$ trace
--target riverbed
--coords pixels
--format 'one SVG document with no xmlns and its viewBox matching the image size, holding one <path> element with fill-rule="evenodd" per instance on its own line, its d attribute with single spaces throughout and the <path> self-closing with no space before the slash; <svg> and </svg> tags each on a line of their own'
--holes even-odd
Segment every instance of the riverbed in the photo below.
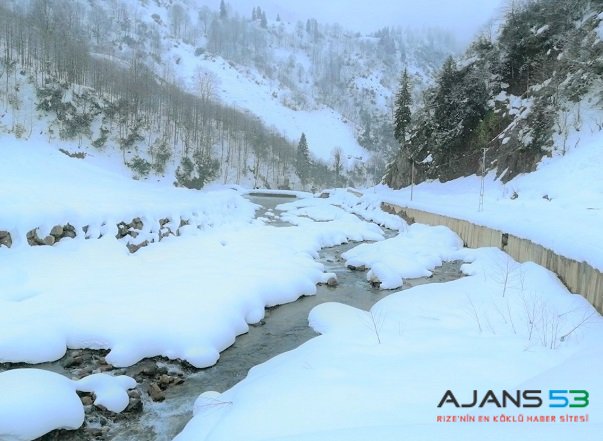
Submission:
<svg viewBox="0 0 603 441">
<path fill-rule="evenodd" d="M 340 302 L 360 309 L 369 310 L 376 302 L 393 292 L 379 289 L 366 281 L 366 272 L 349 270 L 340 255 L 359 243 L 348 243 L 342 245 L 321 250 L 319 259 L 327 272 L 336 273 L 338 281 L 337 286 L 318 285 L 316 295 L 303 297 L 295 302 L 267 309 L 263 320 L 249 328 L 247 333 L 239 336 L 233 345 L 221 353 L 219 362 L 212 367 L 200 370 L 178 360 L 172 361 L 158 357 L 146 360 L 126 369 L 114 369 L 103 359 L 107 351 L 71 350 L 59 361 L 36 366 L 38 368 L 52 370 L 70 377 L 79 377 L 102 371 L 115 375 L 122 374 L 133 376 L 140 384 L 131 395 L 131 407 L 124 413 L 118 416 L 96 408 L 91 404 L 86 405 L 86 422 L 82 428 L 76 431 L 55 431 L 44 436 L 42 440 L 108 440 L 169 441 L 180 432 L 192 416 L 193 403 L 200 394 L 209 390 L 223 392 L 242 380 L 251 368 L 277 355 L 295 348 L 317 335 L 308 325 L 308 314 L 316 305 L 326 302 Z M 276 209 L 278 205 L 292 199 L 280 197 L 251 197 L 250 199 L 261 206 L 256 216 L 271 225 L 287 228 L 289 225 L 281 220 Z M 432 277 L 407 280 L 402 289 L 426 283 L 446 282 L 461 277 L 460 262 L 448 262 L 434 270 Z M 386 230 L 386 237 L 392 237 L 397 232 Z M 0 370 L 25 366 L 5 365 Z"/>
</svg>

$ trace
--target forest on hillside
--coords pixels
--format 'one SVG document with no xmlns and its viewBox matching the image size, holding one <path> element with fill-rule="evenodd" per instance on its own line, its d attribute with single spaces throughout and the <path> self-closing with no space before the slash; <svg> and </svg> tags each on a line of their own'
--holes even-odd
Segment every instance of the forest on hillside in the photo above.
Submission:
<svg viewBox="0 0 603 441">
<path fill-rule="evenodd" d="M 408 109 L 414 104 L 407 92 L 411 80 L 402 76 L 396 103 L 395 131 L 401 148 L 388 168 L 384 181 L 395 189 L 411 184 L 412 180 L 438 179 L 443 181 L 495 169 L 498 177 L 506 181 L 521 173 L 533 171 L 543 156 L 554 154 L 554 145 L 563 155 L 571 146 L 567 145 L 569 130 L 581 130 L 584 107 L 603 110 L 603 48 L 601 26 L 603 1 L 597 0 L 530 0 L 509 2 L 501 24 L 475 40 L 461 58 L 447 58 L 438 74 L 434 85 L 426 90 L 411 117 Z"/>
<path fill-rule="evenodd" d="M 268 18 L 259 6 L 243 16 L 225 2 L 215 8 L 196 7 L 193 1 L 130 1 L 4 0 L 0 5 L 0 92 L 5 116 L 0 121 L 0 129 L 20 137 L 29 137 L 34 129 L 43 131 L 51 142 L 76 142 L 78 153 L 119 151 L 124 163 L 139 180 L 148 176 L 173 176 L 177 184 L 197 188 L 210 181 L 272 187 L 299 186 L 361 185 L 378 181 L 384 170 L 385 160 L 396 148 L 390 118 L 396 81 L 401 65 L 412 64 L 417 94 L 454 46 L 448 34 L 435 30 L 416 36 L 404 30 L 385 28 L 368 37 L 344 30 L 338 25 L 323 25 L 312 19 L 294 24 Z M 334 109 L 357 128 L 358 143 L 372 153 L 372 157 L 347 169 L 342 166 L 342 151 L 334 144 L 331 161 L 323 162 L 298 152 L 302 133 L 294 139 L 285 137 L 278 127 L 269 127 L 251 113 L 220 102 L 215 93 L 217 79 L 199 69 L 191 78 L 183 79 L 180 58 L 173 53 L 174 48 L 190 48 L 191 56 L 201 59 L 222 58 L 244 75 L 254 72 L 277 85 L 276 95 L 284 107 L 296 110 Z"/>
<path fill-rule="evenodd" d="M 219 104 L 207 93 L 190 94 L 177 85 L 158 76 L 142 61 L 143 55 L 135 52 L 126 64 L 92 52 L 89 36 L 96 36 L 99 42 L 103 21 L 101 16 L 92 29 L 86 27 L 85 16 L 76 2 L 35 0 L 22 9 L 2 7 L 0 15 L 2 61 L 3 105 L 13 116 L 9 130 L 19 137 L 27 136 L 34 124 L 34 111 L 49 118 L 48 139 L 77 140 L 100 151 L 113 144 L 118 147 L 126 164 L 141 178 L 151 173 L 164 174 L 171 160 L 180 159 L 176 174 L 178 184 L 196 188 L 219 176 L 226 182 L 239 182 L 244 174 L 252 173 L 256 182 L 281 184 L 291 174 L 294 166 L 295 146 L 274 131 L 268 129 L 256 118 L 230 107 Z M 35 96 L 35 109 L 24 107 L 24 91 L 30 88 Z"/>
</svg>

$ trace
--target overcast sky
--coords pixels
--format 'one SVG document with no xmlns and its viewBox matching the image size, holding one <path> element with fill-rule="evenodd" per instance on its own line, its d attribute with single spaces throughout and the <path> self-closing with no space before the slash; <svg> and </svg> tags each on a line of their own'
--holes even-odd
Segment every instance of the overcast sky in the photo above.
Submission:
<svg viewBox="0 0 603 441">
<path fill-rule="evenodd" d="M 267 12 L 269 18 L 273 19 L 277 12 L 284 19 L 292 21 L 303 20 L 313 17 L 321 22 L 340 23 L 346 28 L 363 32 L 372 32 L 385 26 L 436 27 L 446 28 L 455 33 L 460 41 L 468 42 L 480 28 L 492 18 L 500 14 L 502 4 L 509 0 L 359 0 L 225 0 L 232 8 L 244 14 L 251 13 L 252 6 L 259 6 Z M 216 10 L 220 0 L 200 0 Z"/>
</svg>

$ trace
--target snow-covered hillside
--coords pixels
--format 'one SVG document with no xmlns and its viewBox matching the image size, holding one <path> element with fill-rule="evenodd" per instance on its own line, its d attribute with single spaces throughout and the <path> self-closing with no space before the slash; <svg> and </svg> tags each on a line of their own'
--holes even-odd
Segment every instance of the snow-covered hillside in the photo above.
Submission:
<svg viewBox="0 0 603 441">
<path fill-rule="evenodd" d="M 193 92 L 197 92 L 201 81 L 207 87 L 207 80 L 217 97 L 232 105 L 248 110 L 296 143 L 302 131 L 309 137 L 311 151 L 320 159 L 330 160 L 331 150 L 337 146 L 352 157 L 367 156 L 356 140 L 371 125 L 376 132 L 383 118 L 389 118 L 399 75 L 405 66 L 413 76 L 417 93 L 431 81 L 431 76 L 444 60 L 456 47 L 453 37 L 445 31 L 435 30 L 422 31 L 384 28 L 367 35 L 332 24 L 320 23 L 314 19 L 287 22 L 271 17 L 263 19 L 253 18 L 251 9 L 243 9 L 239 3 L 227 4 L 224 15 L 195 0 L 184 0 L 174 4 L 130 2 L 128 8 L 137 19 L 163 38 L 161 61 L 154 63 L 156 71 L 166 79 L 173 78 Z M 129 50 L 125 47 L 116 53 L 129 59 Z M 382 150 L 388 147 L 375 142 L 369 148 Z M 183 10 L 198 11 L 197 17 L 193 14 L 181 15 Z M 332 134 L 322 130 L 326 125 Z"/>
<path fill-rule="evenodd" d="M 227 3 L 223 12 L 191 0 L 171 1 L 66 2 L 55 0 L 43 4 L 11 1 L 4 3 L 8 35 L 31 34 L 24 49 L 28 57 L 13 58 L 12 36 L 0 42 L 7 49 L 11 74 L 2 92 L 6 109 L 7 131 L 21 137 L 40 131 L 60 142 L 77 140 L 77 149 L 107 155 L 120 154 L 134 176 L 144 179 L 151 175 L 186 186 L 198 187 L 208 181 L 270 187 L 306 186 L 305 173 L 294 158 L 300 135 L 305 134 L 312 159 L 309 182 L 321 188 L 343 180 L 357 186 L 377 183 L 383 172 L 386 158 L 396 147 L 390 123 L 393 98 L 403 66 L 412 74 L 417 95 L 455 45 L 449 33 L 437 30 L 415 31 L 385 28 L 366 35 L 309 19 L 305 22 L 286 22 L 266 15 L 259 7 L 247 12 Z M 62 37 L 51 29 L 61 29 Z M 38 125 L 40 119 L 49 127 Z"/>
<path fill-rule="evenodd" d="M 383 186 L 375 188 L 374 192 L 382 199 L 397 204 L 463 219 L 531 240 L 564 256 L 580 261 L 584 261 L 603 271 L 603 236 L 600 232 L 603 221 L 603 176 L 599 167 L 603 160 L 603 134 L 598 125 L 600 114 L 596 111 L 586 111 L 587 107 L 583 102 L 583 124 L 580 130 L 571 129 L 566 138 L 557 135 L 553 156 L 542 160 L 534 172 L 520 175 L 504 184 L 492 172 L 484 178 L 483 210 L 479 211 L 480 199 L 481 177 L 475 175 L 443 183 L 436 181 L 424 182 L 414 187 L 412 201 L 410 187 L 395 191 Z"/>
<path fill-rule="evenodd" d="M 329 107 L 315 103 L 312 110 L 297 109 L 291 108 L 292 103 L 288 106 L 290 91 L 282 89 L 278 82 L 268 79 L 255 69 L 229 63 L 221 57 L 208 55 L 197 57 L 193 55 L 194 47 L 182 45 L 170 56 L 180 60 L 179 72 L 185 85 L 192 91 L 198 86 L 199 78 L 212 82 L 211 87 L 215 96 L 223 102 L 256 115 L 269 126 L 274 128 L 292 142 L 298 142 L 301 133 L 305 133 L 311 153 L 316 158 L 328 163 L 332 160 L 332 153 L 335 148 L 340 147 L 346 156 L 345 169 L 352 169 L 355 164 L 365 162 L 371 154 L 359 144 L 356 136 L 357 126 Z"/>
</svg>

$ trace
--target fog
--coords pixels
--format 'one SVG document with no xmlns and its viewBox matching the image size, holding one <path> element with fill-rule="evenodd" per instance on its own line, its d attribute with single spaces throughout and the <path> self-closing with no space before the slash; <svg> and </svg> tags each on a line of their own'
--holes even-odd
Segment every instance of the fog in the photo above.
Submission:
<svg viewBox="0 0 603 441">
<path fill-rule="evenodd" d="M 439 27 L 451 31 L 460 43 L 467 43 L 492 19 L 500 16 L 502 5 L 509 0 L 375 0 L 368 1 L 318 0 L 226 0 L 232 9 L 242 14 L 251 14 L 252 7 L 259 6 L 266 11 L 268 18 L 274 19 L 278 13 L 284 20 L 293 21 L 315 18 L 321 22 L 332 23 L 338 22 L 347 29 L 369 33 L 386 26 L 398 26 L 414 28 Z M 199 0 L 199 2 L 217 10 L 220 0 Z"/>
</svg>

